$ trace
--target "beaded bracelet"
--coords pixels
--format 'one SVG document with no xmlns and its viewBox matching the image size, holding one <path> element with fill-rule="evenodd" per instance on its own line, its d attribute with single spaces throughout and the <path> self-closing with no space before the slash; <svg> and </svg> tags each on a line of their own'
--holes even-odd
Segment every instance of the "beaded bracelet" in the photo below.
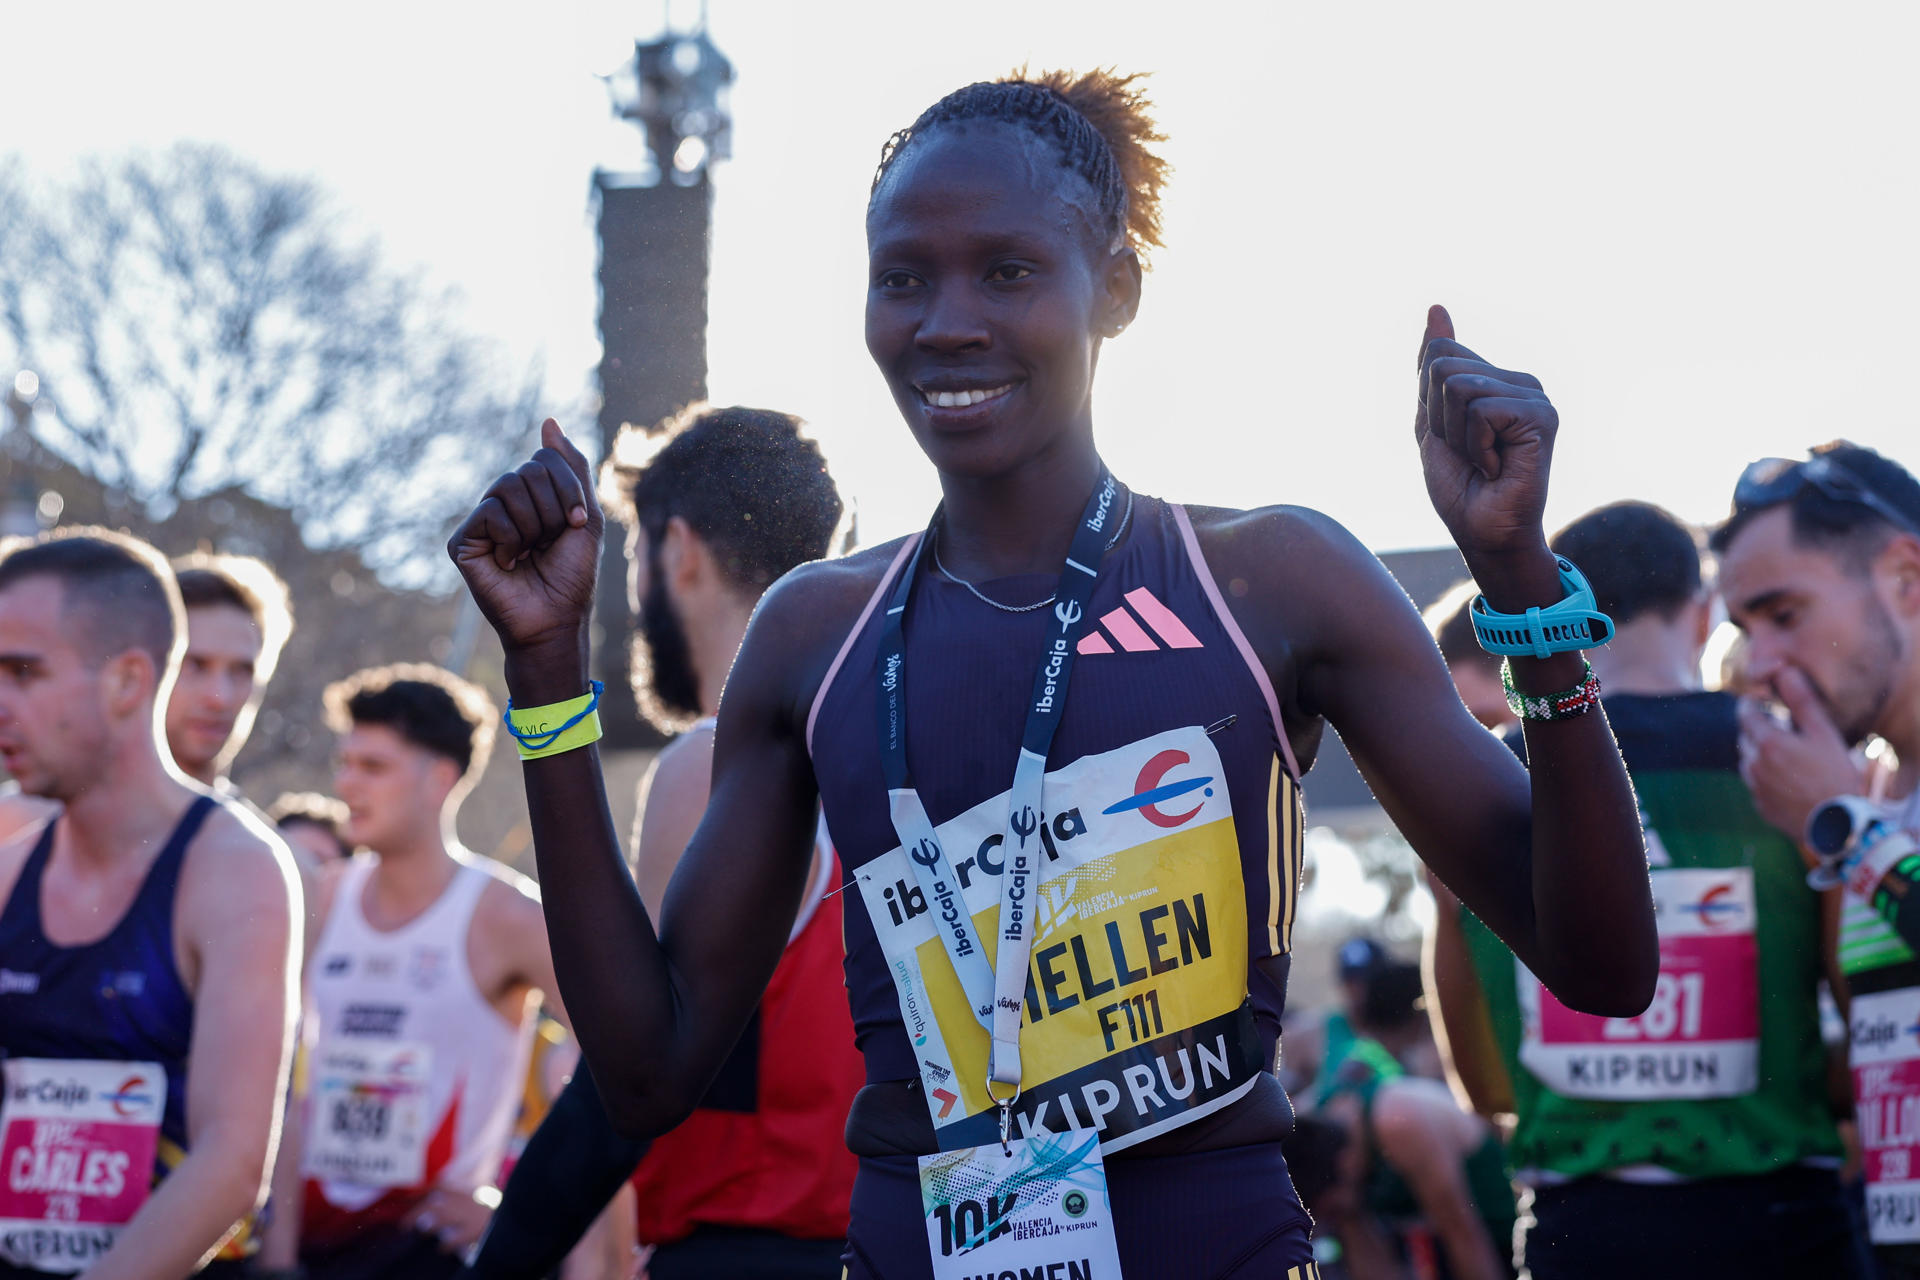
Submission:
<svg viewBox="0 0 1920 1280">
<path fill-rule="evenodd" d="M 1510 662 L 1503 660 L 1501 667 L 1502 684 L 1509 709 L 1524 722 L 1539 723 L 1569 719 L 1587 714 L 1600 704 L 1601 684 L 1590 663 L 1584 663 L 1585 673 L 1582 682 L 1567 690 L 1545 695 L 1526 695 L 1517 690 L 1513 681 Z"/>
<path fill-rule="evenodd" d="M 595 679 L 588 694 L 564 702 L 526 709 L 515 708 L 509 699 L 503 718 L 509 733 L 516 741 L 520 758 L 524 761 L 540 759 L 589 745 L 603 736 L 596 709 L 605 685 Z"/>
</svg>

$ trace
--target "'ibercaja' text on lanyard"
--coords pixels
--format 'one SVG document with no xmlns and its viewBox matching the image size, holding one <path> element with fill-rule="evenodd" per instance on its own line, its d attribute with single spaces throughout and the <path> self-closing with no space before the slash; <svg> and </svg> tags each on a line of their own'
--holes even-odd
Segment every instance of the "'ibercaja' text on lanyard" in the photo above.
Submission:
<svg viewBox="0 0 1920 1280">
<path fill-rule="evenodd" d="M 920 562 L 930 554 L 940 517 L 938 512 L 917 553 L 909 560 L 888 603 L 876 666 L 881 754 L 892 822 L 928 904 L 940 915 L 940 939 L 976 1016 L 992 1038 L 988 1085 L 1012 1088 L 1001 1104 L 1003 1139 L 1009 1109 L 1022 1081 L 1019 1044 L 1028 965 L 1035 934 L 1034 893 L 1040 842 L 1034 838 L 1042 812 L 1047 756 L 1060 719 L 1084 619 L 1106 549 L 1117 486 L 1104 464 L 1074 535 L 1054 598 L 1051 626 L 1034 681 L 1009 800 L 996 960 L 990 965 L 960 893 L 960 883 L 915 788 L 907 758 L 904 619 Z"/>
</svg>

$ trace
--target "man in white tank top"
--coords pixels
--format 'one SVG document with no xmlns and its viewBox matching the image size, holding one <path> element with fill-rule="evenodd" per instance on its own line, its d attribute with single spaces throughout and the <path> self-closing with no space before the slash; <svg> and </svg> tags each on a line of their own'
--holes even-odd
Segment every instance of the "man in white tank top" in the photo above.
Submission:
<svg viewBox="0 0 1920 1280">
<path fill-rule="evenodd" d="M 536 990 L 560 1012 L 538 889 L 521 875 L 461 848 L 452 832 L 459 803 L 486 761 L 496 713 L 482 692 L 434 666 L 401 666 L 360 672 L 326 691 L 328 721 L 341 736 L 334 784 L 349 813 L 345 836 L 364 851 L 322 888 L 307 967 L 305 1103 L 298 1135 L 305 1196 L 291 1196 L 269 1235 L 269 1264 L 290 1266 L 294 1240 L 308 1276 L 338 1280 L 450 1275 L 482 1231 L 497 1195 L 492 1186 L 514 1121 L 530 1050 Z"/>
</svg>

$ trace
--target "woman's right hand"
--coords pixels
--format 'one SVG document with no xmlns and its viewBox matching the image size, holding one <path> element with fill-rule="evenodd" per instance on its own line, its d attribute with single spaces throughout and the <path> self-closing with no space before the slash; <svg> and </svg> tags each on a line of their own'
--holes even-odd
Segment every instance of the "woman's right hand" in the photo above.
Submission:
<svg viewBox="0 0 1920 1280">
<path fill-rule="evenodd" d="M 595 496 L 590 464 L 551 418 L 542 425 L 542 446 L 526 463 L 496 479 L 449 540 L 448 551 L 481 611 L 509 651 L 578 645 L 589 620 L 605 522 Z"/>
</svg>

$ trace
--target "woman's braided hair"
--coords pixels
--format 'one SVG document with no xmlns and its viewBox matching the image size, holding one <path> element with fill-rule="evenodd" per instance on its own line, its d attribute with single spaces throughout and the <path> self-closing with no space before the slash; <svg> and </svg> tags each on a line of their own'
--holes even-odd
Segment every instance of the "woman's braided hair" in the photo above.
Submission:
<svg viewBox="0 0 1920 1280">
<path fill-rule="evenodd" d="M 872 187 L 876 191 L 889 169 L 914 140 L 947 123 L 971 120 L 995 121 L 1021 126 L 1058 147 L 1066 167 L 1082 176 L 1094 190 L 1110 248 L 1131 247 L 1145 260 L 1150 249 L 1161 245 L 1160 192 L 1170 166 L 1149 147 L 1166 139 L 1153 120 L 1140 74 L 1120 75 L 1106 69 L 1078 75 L 1061 70 L 1030 75 L 1024 68 L 999 81 L 971 83 L 941 99 L 886 142 Z"/>
</svg>

